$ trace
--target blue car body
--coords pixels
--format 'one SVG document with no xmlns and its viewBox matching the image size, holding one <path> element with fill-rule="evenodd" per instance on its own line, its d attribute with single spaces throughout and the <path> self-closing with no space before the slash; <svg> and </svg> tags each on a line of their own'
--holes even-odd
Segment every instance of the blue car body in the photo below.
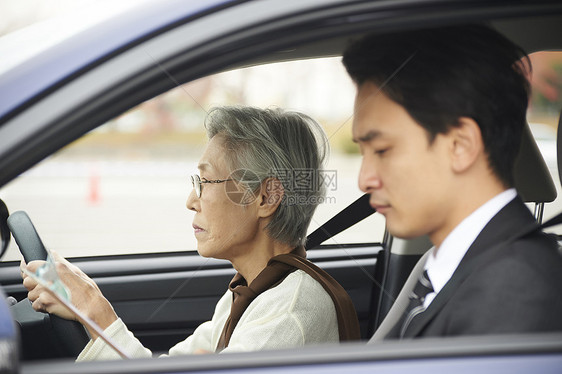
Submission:
<svg viewBox="0 0 562 374">
<path fill-rule="evenodd" d="M 301 0 L 271 1 L 166 0 L 141 3 L 138 7 L 73 36 L 0 74 L 0 187 L 58 149 L 123 111 L 174 86 L 221 70 L 264 62 L 307 57 L 307 53 L 286 49 L 294 43 L 300 46 L 337 36 L 339 32 L 346 36 L 365 30 L 370 23 L 373 29 L 389 29 L 455 22 L 522 17 L 527 14 L 542 16 L 562 14 L 562 7 L 557 2 L 503 1 L 492 4 L 476 1 L 385 1 Z M 185 357 L 162 360 L 144 360 L 75 364 L 69 361 L 23 362 L 20 366 L 14 357 L 16 334 L 7 306 L 0 302 L 0 370 L 19 370 L 23 373 L 185 373 L 190 372 L 229 373 L 342 373 L 426 373 L 449 372 L 562 373 L 562 334 L 550 334 L 534 336 L 444 339 L 374 345 L 356 344 L 274 352 L 226 355 L 222 357 Z M 318 53 L 323 56 L 337 54 L 342 44 L 335 44 Z"/>
</svg>

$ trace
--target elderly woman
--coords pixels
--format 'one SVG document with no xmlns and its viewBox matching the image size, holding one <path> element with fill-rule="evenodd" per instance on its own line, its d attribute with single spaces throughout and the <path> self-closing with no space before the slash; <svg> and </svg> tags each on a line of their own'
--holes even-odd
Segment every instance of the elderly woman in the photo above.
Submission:
<svg viewBox="0 0 562 374">
<path fill-rule="evenodd" d="M 326 274 L 305 260 L 304 244 L 307 228 L 324 190 L 318 174 L 324 159 L 327 140 L 320 126 L 309 117 L 298 113 L 242 107 L 223 107 L 212 110 L 207 119 L 206 126 L 209 141 L 198 165 L 200 174 L 191 176 L 193 187 L 187 201 L 187 208 L 195 212 L 193 227 L 198 244 L 199 255 L 229 260 L 237 272 L 224 296 L 219 300 L 211 320 L 200 325 L 191 336 L 170 349 L 169 355 L 209 352 L 230 352 L 295 347 L 358 338 L 358 324 L 353 306 L 344 290 Z M 77 308 L 99 325 L 110 338 L 132 357 L 150 357 L 151 353 L 129 331 L 95 283 L 75 266 L 57 255 L 59 276 L 71 291 Z M 24 276 L 24 284 L 34 309 L 56 314 L 66 319 L 77 319 L 30 277 Z M 86 326 L 92 339 L 80 354 L 77 360 L 110 359 L 120 357 L 116 352 Z M 33 260 L 26 269 L 34 273 L 43 262 Z M 297 180 L 295 170 L 306 178 Z"/>
</svg>

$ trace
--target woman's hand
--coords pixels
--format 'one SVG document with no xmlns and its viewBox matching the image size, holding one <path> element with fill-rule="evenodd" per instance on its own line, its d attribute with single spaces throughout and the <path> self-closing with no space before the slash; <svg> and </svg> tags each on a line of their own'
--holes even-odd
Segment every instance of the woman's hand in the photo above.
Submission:
<svg viewBox="0 0 562 374">
<path fill-rule="evenodd" d="M 210 354 L 215 353 L 204 349 L 200 349 L 200 348 L 193 351 L 193 354 L 201 355 L 206 354 Z"/>
<path fill-rule="evenodd" d="M 72 264 L 55 252 L 52 252 L 55 262 L 57 272 L 60 279 L 71 293 L 71 301 L 74 306 L 84 314 L 91 319 L 103 329 L 106 328 L 118 318 L 111 305 L 101 292 L 99 288 L 91 278 L 90 278 L 76 266 Z M 77 316 L 69 310 L 61 303 L 44 287 L 39 284 L 33 279 L 23 272 L 23 268 L 32 273 L 36 273 L 37 269 L 44 265 L 46 261 L 31 261 L 27 266 L 23 260 L 20 265 L 22 269 L 23 284 L 28 291 L 28 297 L 32 304 L 33 309 L 37 311 L 50 313 L 69 320 L 77 320 Z M 96 338 L 97 334 L 89 329 L 92 339 Z"/>
</svg>

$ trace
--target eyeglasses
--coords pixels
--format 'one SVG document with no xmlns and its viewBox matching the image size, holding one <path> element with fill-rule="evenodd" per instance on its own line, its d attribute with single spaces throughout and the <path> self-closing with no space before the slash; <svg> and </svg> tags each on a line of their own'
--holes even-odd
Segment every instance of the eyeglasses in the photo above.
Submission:
<svg viewBox="0 0 562 374">
<path fill-rule="evenodd" d="M 191 181 L 194 189 L 196 193 L 197 198 L 201 198 L 202 188 L 202 184 L 208 183 L 212 183 L 216 184 L 221 183 L 228 181 L 232 181 L 234 179 L 213 180 L 201 180 L 200 176 L 196 174 L 192 175 L 191 176 Z"/>
</svg>

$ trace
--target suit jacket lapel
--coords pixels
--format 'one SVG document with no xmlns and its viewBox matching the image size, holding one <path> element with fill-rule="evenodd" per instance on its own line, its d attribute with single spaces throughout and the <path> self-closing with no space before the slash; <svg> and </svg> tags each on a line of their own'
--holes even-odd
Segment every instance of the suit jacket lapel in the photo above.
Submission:
<svg viewBox="0 0 562 374">
<path fill-rule="evenodd" d="M 487 249 L 496 244 L 507 240 L 524 228 L 536 222 L 529 210 L 519 196 L 508 204 L 494 216 L 490 222 L 484 228 L 480 234 L 475 240 L 467 252 L 467 253 L 459 265 L 459 267 L 486 251 Z"/>
<path fill-rule="evenodd" d="M 462 283 L 466 279 L 468 275 L 464 269 L 493 247 L 508 240 L 513 237 L 514 233 L 518 233 L 532 225 L 535 221 L 533 217 L 528 209 L 520 198 L 516 197 L 494 216 L 484 228 L 470 247 L 450 279 L 424 312 L 412 321 L 406 333 L 405 337 L 413 337 L 418 336 L 425 327 L 439 312 Z"/>
</svg>

